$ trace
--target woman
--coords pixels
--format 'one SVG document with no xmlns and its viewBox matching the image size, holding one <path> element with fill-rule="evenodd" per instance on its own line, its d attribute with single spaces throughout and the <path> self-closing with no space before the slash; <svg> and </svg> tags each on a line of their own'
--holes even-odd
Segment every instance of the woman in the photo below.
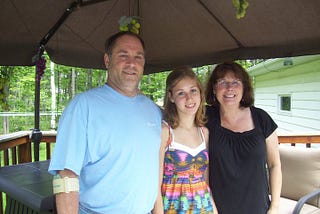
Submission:
<svg viewBox="0 0 320 214">
<path fill-rule="evenodd" d="M 278 139 L 276 133 L 277 126 L 270 116 L 263 110 L 253 106 L 254 100 L 253 90 L 250 78 L 247 72 L 238 64 L 234 62 L 218 64 L 213 71 L 207 83 L 206 99 L 208 104 L 207 111 L 208 121 L 207 125 L 210 134 L 209 141 L 209 174 L 210 188 L 214 189 L 213 194 L 219 214 L 276 214 L 278 211 L 282 181 L 281 166 L 278 148 Z M 269 192 L 271 195 L 271 202 L 269 198 Z"/>
</svg>

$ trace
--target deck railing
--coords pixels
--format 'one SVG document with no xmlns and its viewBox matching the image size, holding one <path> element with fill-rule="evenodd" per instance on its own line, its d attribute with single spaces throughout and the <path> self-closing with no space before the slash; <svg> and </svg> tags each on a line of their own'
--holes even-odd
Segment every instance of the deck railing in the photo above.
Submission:
<svg viewBox="0 0 320 214">
<path fill-rule="evenodd" d="M 316 134 L 312 133 L 308 134 L 279 134 L 278 136 L 279 144 L 284 144 L 289 143 L 293 146 L 295 146 L 297 144 L 303 144 L 308 148 L 309 148 L 313 145 L 319 145 L 320 147 L 320 133 Z"/>
<path fill-rule="evenodd" d="M 33 154 L 33 144 L 30 136 L 31 132 L 27 131 L 22 131 L 8 134 L 0 135 L 0 167 L 2 166 L 13 165 L 21 163 L 32 162 L 34 161 Z M 293 147 L 297 144 L 302 144 L 307 147 L 311 147 L 311 145 L 320 145 L 320 132 L 315 134 L 281 134 L 278 136 L 279 144 L 291 144 Z M 47 160 L 51 158 L 52 146 L 56 141 L 56 131 L 42 131 L 42 139 L 40 143 L 40 147 L 45 154 L 43 160 Z"/>
<path fill-rule="evenodd" d="M 0 166 L 4 166 L 13 165 L 21 163 L 34 162 L 33 151 L 33 144 L 30 136 L 31 132 L 25 131 L 19 131 L 21 132 L 9 133 L 11 134 L 0 135 Z M 40 147 L 43 151 L 44 148 L 44 159 L 42 160 L 47 160 L 51 158 L 51 151 L 52 143 L 56 143 L 56 131 L 42 131 L 42 139 L 40 143 Z"/>
<path fill-rule="evenodd" d="M 3 166 L 13 165 L 21 163 L 32 162 L 34 161 L 32 154 L 33 147 L 29 131 L 21 131 L 15 133 L 0 135 L 0 167 Z M 320 133 L 316 134 L 297 134 L 295 135 L 291 134 L 283 135 L 279 135 L 279 144 L 291 144 L 293 147 L 297 144 L 303 144 L 307 147 L 311 147 L 313 145 L 319 145 L 320 150 Z M 48 160 L 51 158 L 52 146 L 56 141 L 56 131 L 42 131 L 42 139 L 40 143 L 40 148 L 45 151 L 39 152 L 43 154 L 42 159 L 44 155 L 44 160 Z M 0 214 L 4 212 L 2 193 L 0 191 Z"/>
<path fill-rule="evenodd" d="M 21 132 L 9 133 L 11 134 L 0 135 L 0 167 L 5 166 L 14 165 L 22 163 L 33 162 L 35 157 L 32 156 L 33 152 L 33 144 L 31 140 L 31 135 L 30 137 L 31 132 L 27 131 L 19 131 Z M 49 160 L 51 157 L 52 146 L 56 141 L 56 131 L 42 131 L 42 139 L 40 143 L 41 155 L 42 160 Z M 4 193 L 0 192 L 0 214 L 5 213 L 5 205 L 4 207 L 5 202 Z"/>
</svg>

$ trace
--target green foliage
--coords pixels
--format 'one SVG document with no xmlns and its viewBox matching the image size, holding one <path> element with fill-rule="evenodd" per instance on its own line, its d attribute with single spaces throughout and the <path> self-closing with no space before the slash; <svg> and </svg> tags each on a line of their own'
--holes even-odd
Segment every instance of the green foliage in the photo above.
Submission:
<svg viewBox="0 0 320 214">
<path fill-rule="evenodd" d="M 142 78 L 140 89 L 142 92 L 156 103 L 162 106 L 162 102 L 165 94 L 166 80 L 166 79 L 168 75 L 171 71 L 167 71 L 165 72 L 156 73 L 148 75 L 147 75 Z M 194 71 L 197 75 L 200 80 L 204 87 L 205 86 L 207 79 L 207 78 L 212 70 L 212 65 L 208 65 L 206 66 L 198 67 L 193 69 Z"/>
<path fill-rule="evenodd" d="M 242 65 L 246 70 L 251 67 L 255 65 L 264 61 L 266 60 L 260 59 L 255 59 L 253 60 L 237 60 L 236 62 Z"/>
<path fill-rule="evenodd" d="M 203 66 L 195 68 L 194 69 L 194 70 L 203 86 L 204 88 L 205 86 L 209 76 L 211 73 L 213 69 L 213 66 L 211 65 L 205 65 L 207 66 Z"/>
<path fill-rule="evenodd" d="M 51 60 L 47 59 L 46 69 L 42 77 L 40 84 L 40 113 L 48 113 L 40 115 L 40 130 L 49 130 L 56 127 L 51 127 L 51 114 L 56 115 L 55 122 L 57 125 L 61 113 L 72 98 L 77 94 L 95 87 L 103 85 L 106 81 L 106 70 L 100 70 L 77 68 L 59 65 L 54 65 L 54 72 L 51 72 L 50 67 Z M 16 116 L 9 116 L 9 124 L 10 132 L 33 129 L 34 125 L 34 102 L 35 80 L 35 67 L 25 67 L 17 66 L 6 68 L 12 70 L 12 72 L 9 80 L 10 86 L 9 90 L 8 103 L 11 113 L 16 113 Z M 141 92 L 152 99 L 155 102 L 162 105 L 162 101 L 165 91 L 165 83 L 167 75 L 171 71 L 167 71 L 143 76 L 140 86 Z M 205 84 L 206 79 L 212 69 L 212 66 L 205 66 L 194 69 L 201 81 Z M 51 76 L 53 75 L 55 85 L 56 105 L 56 109 L 51 109 L 52 103 L 52 99 Z M 71 86 L 74 81 L 74 90 Z M 21 115 L 20 112 L 29 115 Z M 3 133 L 3 129 L 0 129 L 0 133 Z M 0 112 L 5 112 L 2 108 Z"/>
<path fill-rule="evenodd" d="M 51 63 L 46 55 L 47 61 L 46 68 L 40 83 L 40 112 L 45 114 L 40 114 L 40 130 L 47 130 L 58 127 L 51 127 L 51 119 L 54 118 L 56 125 L 58 123 L 61 113 L 72 98 L 77 94 L 95 87 L 103 85 L 106 81 L 106 71 L 93 69 L 76 68 L 60 65 L 54 65 L 51 72 Z M 34 125 L 34 102 L 35 80 L 35 67 L 9 66 L 0 66 L 0 81 L 2 81 L 0 87 L 0 103 L 6 103 L 7 107 L 3 105 L 0 106 L 0 112 L 9 112 L 16 114 L 13 116 L 9 116 L 9 126 L 10 132 L 33 129 Z M 167 71 L 143 76 L 140 86 L 141 92 L 152 99 L 161 106 L 165 91 L 165 81 L 170 71 Z M 204 86 L 213 68 L 212 65 L 198 67 L 193 69 Z M 243 65 L 246 69 L 259 61 L 253 60 L 239 60 L 238 62 Z M 56 108 L 52 110 L 52 90 L 54 90 L 55 98 Z M 7 89 L 5 99 L 2 99 L 4 86 Z M 2 125 L 0 127 L 0 133 L 3 133 L 4 129 Z M 55 88 L 52 88 L 51 83 L 53 78 Z M 17 113 L 24 113 L 29 115 L 22 115 Z M 1 117 L 1 124 L 4 117 Z M 54 114 L 56 117 L 52 117 Z"/>
<path fill-rule="evenodd" d="M 46 113 L 46 115 L 40 115 L 40 130 L 49 130 L 57 127 L 51 127 L 51 114 L 58 115 L 55 119 L 55 123 L 58 124 L 60 114 L 73 96 L 89 89 L 104 84 L 106 79 L 106 71 L 102 70 L 75 68 L 59 65 L 54 65 L 54 72 L 51 73 L 50 66 L 50 61 L 46 55 L 47 61 L 46 68 L 40 83 L 40 113 Z M 9 131 L 13 132 L 32 129 L 34 126 L 34 108 L 35 74 L 35 67 L 13 66 L 0 66 L 0 73 L 1 89 L 4 88 L 3 80 L 7 78 L 7 88 L 8 94 L 5 101 L 7 102 L 8 108 L 6 109 L 0 106 L 0 112 L 9 112 L 15 116 L 8 116 Z M 56 105 L 56 109 L 52 109 L 52 97 L 51 78 L 52 74 L 55 83 Z M 71 92 L 71 82 L 72 70 L 74 70 L 75 89 L 73 94 Z M 4 129 L 2 124 L 4 116 L 1 119 L 0 133 L 3 133 Z"/>
<path fill-rule="evenodd" d="M 8 66 L 1 66 L 0 69 L 0 109 L 3 111 L 9 111 L 9 102 L 8 104 L 9 88 L 10 78 L 12 74 L 12 68 Z"/>
<path fill-rule="evenodd" d="M 10 87 L 9 91 L 10 91 L 8 99 L 9 104 L 10 108 L 10 111 L 17 112 L 21 111 L 23 109 L 28 112 L 33 111 L 34 101 L 34 88 L 35 68 L 33 67 L 11 67 L 13 70 L 12 74 L 10 78 Z"/>
<path fill-rule="evenodd" d="M 162 98 L 164 97 L 165 89 L 165 84 L 166 78 L 169 72 L 168 71 L 166 72 L 156 73 L 143 76 L 142 80 L 141 81 L 140 88 L 141 92 L 157 103 L 161 102 Z"/>
</svg>

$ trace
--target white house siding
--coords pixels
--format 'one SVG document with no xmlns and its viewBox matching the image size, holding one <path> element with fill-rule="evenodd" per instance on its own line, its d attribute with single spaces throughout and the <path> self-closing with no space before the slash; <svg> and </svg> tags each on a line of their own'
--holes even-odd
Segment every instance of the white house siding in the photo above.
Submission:
<svg viewBox="0 0 320 214">
<path fill-rule="evenodd" d="M 267 61 L 264 65 L 257 68 L 254 67 L 249 70 L 249 74 L 254 78 L 255 100 L 255 106 L 259 107 L 267 111 L 279 126 L 278 131 L 280 133 L 320 133 L 320 55 L 317 57 L 313 57 L 311 61 L 305 56 L 306 60 L 299 63 L 302 57 L 297 57 L 293 58 L 294 65 L 290 66 L 283 66 L 283 59 L 276 59 Z M 278 100 L 279 95 L 291 95 L 291 111 L 280 111 Z"/>
</svg>

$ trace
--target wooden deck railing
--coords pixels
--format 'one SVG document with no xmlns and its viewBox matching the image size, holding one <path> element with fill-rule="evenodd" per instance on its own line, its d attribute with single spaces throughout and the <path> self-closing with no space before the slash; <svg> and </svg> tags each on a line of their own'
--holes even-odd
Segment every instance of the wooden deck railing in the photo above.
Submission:
<svg viewBox="0 0 320 214">
<path fill-rule="evenodd" d="M 9 133 L 11 134 L 0 135 L 0 166 L 14 165 L 21 163 L 33 162 L 34 160 L 32 149 L 33 147 L 30 136 L 31 132 L 25 131 L 19 131 L 21 132 Z M 51 149 L 52 143 L 56 143 L 56 131 L 42 131 L 42 139 L 40 143 L 42 149 L 43 147 L 45 153 L 44 160 L 47 160 L 51 158 Z"/>
<path fill-rule="evenodd" d="M 316 134 L 312 134 L 314 133 L 310 134 L 282 134 L 278 136 L 279 144 L 282 144 L 289 143 L 293 146 L 295 146 L 297 144 L 305 144 L 306 147 L 310 148 L 312 144 L 313 145 L 319 145 L 320 147 L 320 133 Z"/>
<path fill-rule="evenodd" d="M 27 131 L 22 131 L 3 135 L 0 135 L 0 167 L 5 166 L 14 165 L 22 163 L 33 162 L 34 160 L 32 149 L 33 147 L 30 136 L 31 132 Z M 56 131 L 42 131 L 42 139 L 40 143 L 40 148 L 45 151 L 41 151 L 42 155 L 42 160 L 49 160 L 51 157 L 51 150 L 52 143 L 56 143 Z M 3 193 L 0 190 L 0 214 L 6 213 L 5 212 Z"/>
<path fill-rule="evenodd" d="M 21 132 L 9 133 L 11 134 L 0 135 L 0 167 L 2 166 L 13 165 L 21 163 L 32 162 L 33 160 L 32 144 L 29 131 L 19 131 Z M 315 134 L 282 134 L 278 136 L 279 142 L 281 144 L 291 144 L 293 147 L 297 144 L 305 144 L 306 147 L 311 147 L 311 145 L 320 145 L 320 133 Z M 52 143 L 56 143 L 56 131 L 42 131 L 42 139 L 40 145 L 46 144 L 40 148 L 44 148 L 45 156 L 45 161 L 51 158 Z"/>
<path fill-rule="evenodd" d="M 32 156 L 32 143 L 30 137 L 30 132 L 26 131 L 23 131 L 4 135 L 0 135 L 0 167 L 3 166 L 19 164 L 20 163 L 33 162 L 34 160 Z M 291 144 L 293 147 L 297 144 L 305 144 L 306 147 L 310 147 L 315 144 L 320 146 L 320 133 L 316 134 L 308 134 L 286 135 L 279 135 L 279 144 Z M 43 146 L 39 146 L 46 151 L 41 151 L 45 153 L 45 160 L 51 159 L 51 145 L 56 142 L 56 131 L 42 131 L 42 139 L 40 145 L 46 144 Z M 2 194 L 0 191 L 0 214 L 4 213 Z"/>
</svg>

